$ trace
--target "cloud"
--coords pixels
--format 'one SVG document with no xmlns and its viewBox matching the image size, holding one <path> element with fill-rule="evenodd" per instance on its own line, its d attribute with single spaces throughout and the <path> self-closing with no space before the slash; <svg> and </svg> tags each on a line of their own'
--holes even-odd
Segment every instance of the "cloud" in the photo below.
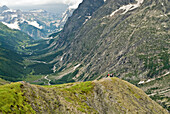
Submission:
<svg viewBox="0 0 170 114">
<path fill-rule="evenodd" d="M 78 7 L 78 5 L 84 0 L 64 0 L 64 4 L 67 4 L 71 6 L 69 8 L 73 9 L 72 8 L 74 9 Z"/>
<path fill-rule="evenodd" d="M 82 0 L 0 0 L 0 4 L 3 5 L 11 6 L 22 5 L 38 5 L 45 4 L 58 3 L 62 3 L 70 5 L 73 5 L 78 4 L 82 2 Z"/>
<path fill-rule="evenodd" d="M 83 1 L 81 0 L 64 0 L 63 3 L 70 5 L 75 5 L 73 4 L 81 3 Z"/>
</svg>

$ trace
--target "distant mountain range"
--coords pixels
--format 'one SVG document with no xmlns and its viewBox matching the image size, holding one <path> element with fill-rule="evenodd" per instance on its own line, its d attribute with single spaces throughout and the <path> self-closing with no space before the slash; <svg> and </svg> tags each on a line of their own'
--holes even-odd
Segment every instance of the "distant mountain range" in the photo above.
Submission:
<svg viewBox="0 0 170 114">
<path fill-rule="evenodd" d="M 68 18 L 68 16 L 72 16 L 71 15 L 74 10 L 75 9 L 67 9 L 64 13 L 63 11 L 63 15 L 55 13 L 51 13 L 45 10 L 39 9 L 33 9 L 28 11 L 14 10 L 11 9 L 6 6 L 2 6 L 1 8 L 0 6 L 0 22 L 1 22 L 6 25 L 10 28 L 13 29 L 17 29 L 22 31 L 26 33 L 35 39 L 47 38 L 49 34 L 62 30 L 63 27 Z"/>
<path fill-rule="evenodd" d="M 20 10 L 14 10 L 10 9 L 6 6 L 2 6 L 1 8 L 0 6 L 0 21 L 2 21 L 2 23 L 0 23 L 0 72 L 0 78 L 2 78 L 6 80 L 13 81 L 23 80 L 27 75 L 33 71 L 37 73 L 38 74 L 43 74 L 52 73 L 52 71 L 48 65 L 41 63 L 35 63 L 39 61 L 35 61 L 31 65 L 27 67 L 24 62 L 26 60 L 22 57 L 25 56 L 32 55 L 33 51 L 36 51 L 33 49 L 40 50 L 44 48 L 43 43 L 41 43 L 41 41 L 36 40 L 38 39 L 43 38 L 47 38 L 49 33 L 60 31 L 67 20 L 69 16 L 71 16 L 72 13 L 74 9 L 72 9 L 68 8 L 63 14 L 60 18 L 58 16 L 58 15 L 51 14 L 44 10 L 40 9 L 34 9 L 27 12 L 23 12 Z M 46 42 L 43 41 L 45 46 L 49 46 Z M 34 48 L 35 45 L 35 47 L 40 43 L 40 47 L 39 45 L 38 48 Z M 53 21 L 53 18 L 54 20 L 58 19 L 62 19 L 61 20 Z M 43 67 L 43 69 L 39 70 L 40 67 Z M 37 42 L 36 46 L 34 43 L 36 43 L 35 39 Z M 33 48 L 29 48 L 29 47 L 33 47 Z"/>
<path fill-rule="evenodd" d="M 5 4 L 4 6 L 0 6 L 0 13 L 1 13 L 6 10 L 10 10 L 9 9 Z"/>
</svg>

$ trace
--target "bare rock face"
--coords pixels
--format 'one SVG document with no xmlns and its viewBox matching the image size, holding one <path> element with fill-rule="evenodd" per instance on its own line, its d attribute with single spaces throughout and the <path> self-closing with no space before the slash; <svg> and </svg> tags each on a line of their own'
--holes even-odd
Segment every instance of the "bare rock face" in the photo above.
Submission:
<svg viewBox="0 0 170 114">
<path fill-rule="evenodd" d="M 168 112 L 155 102 L 148 97 L 142 90 L 131 84 L 125 81 L 123 81 L 117 78 L 106 78 L 98 81 L 73 83 L 60 85 L 48 86 L 43 87 L 29 84 L 24 82 L 8 84 L 6 85 L 0 86 L 0 90 L 5 90 L 0 92 L 0 98 L 1 98 L 0 111 L 6 113 L 17 112 L 46 113 L 88 113 L 111 114 L 128 113 L 132 114 L 137 113 L 143 114 L 141 113 L 162 114 L 168 114 Z M 12 100 L 7 102 L 9 103 L 4 102 L 10 99 Z"/>
<path fill-rule="evenodd" d="M 85 21 L 88 21 L 96 10 L 98 10 L 104 3 L 104 1 L 102 0 L 84 0 L 79 6 L 73 13 L 71 17 L 69 17 L 65 25 L 64 26 L 63 30 L 60 35 L 61 38 L 59 43 L 62 44 L 64 42 L 68 42 L 66 41 L 72 39 L 75 34 L 85 23 Z"/>
<path fill-rule="evenodd" d="M 84 0 L 84 1 L 68 20 L 63 30 L 58 37 L 57 41 L 55 41 L 51 44 L 56 44 L 53 49 L 56 50 L 61 48 L 63 52 L 62 61 L 56 62 L 59 67 L 66 66 L 66 70 L 70 63 L 74 65 L 80 63 L 84 66 L 79 70 L 80 72 L 73 79 L 80 81 L 84 81 L 98 79 L 105 76 L 108 73 L 113 73 L 118 77 L 120 77 L 135 84 L 141 80 L 156 77 L 165 73 L 170 69 L 169 55 L 170 48 L 169 41 L 170 37 L 169 28 L 169 10 L 170 4 L 169 0 L 161 0 L 163 1 L 155 0 L 107 0 L 102 2 L 101 0 L 93 1 Z M 94 9 L 94 3 L 99 3 Z M 88 15 L 86 14 L 90 14 L 90 18 L 85 19 Z"/>
</svg>

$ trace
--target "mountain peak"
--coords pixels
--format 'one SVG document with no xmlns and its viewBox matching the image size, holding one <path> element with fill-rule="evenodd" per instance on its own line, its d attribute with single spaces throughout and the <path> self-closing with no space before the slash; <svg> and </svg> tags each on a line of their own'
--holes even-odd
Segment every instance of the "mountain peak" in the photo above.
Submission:
<svg viewBox="0 0 170 114">
<path fill-rule="evenodd" d="M 9 9 L 6 5 L 3 5 L 2 8 L 8 8 Z"/>
<path fill-rule="evenodd" d="M 9 9 L 6 5 L 2 5 L 4 6 L 0 6 L 0 13 L 1 13 L 6 10 L 10 10 Z"/>
</svg>

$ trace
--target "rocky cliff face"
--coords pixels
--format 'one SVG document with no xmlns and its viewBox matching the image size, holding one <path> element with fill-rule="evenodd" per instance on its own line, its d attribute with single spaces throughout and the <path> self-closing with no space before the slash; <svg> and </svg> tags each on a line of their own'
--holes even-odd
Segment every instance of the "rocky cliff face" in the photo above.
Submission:
<svg viewBox="0 0 170 114">
<path fill-rule="evenodd" d="M 168 112 L 156 103 L 149 98 L 143 91 L 133 85 L 121 80 L 117 78 L 108 78 L 97 81 L 78 83 L 73 83 L 61 85 L 49 86 L 44 87 L 32 85 L 28 84 L 24 82 L 16 83 L 0 86 L 0 97 L 1 101 L 0 106 L 0 112 L 5 113 L 23 113 L 27 112 L 36 113 L 87 113 L 111 114 L 128 113 L 134 114 L 132 113 L 141 113 L 164 114 L 168 114 Z"/>
<path fill-rule="evenodd" d="M 63 30 L 60 35 L 60 39 L 58 43 L 60 46 L 63 43 L 68 43 L 66 42 L 72 39 L 74 39 L 75 33 L 79 31 L 79 27 L 80 28 L 90 19 L 94 12 L 100 8 L 104 3 L 104 1 L 102 0 L 84 0 L 79 6 L 73 13 L 71 17 L 69 17 L 65 25 L 64 26 Z"/>
<path fill-rule="evenodd" d="M 88 0 L 84 0 L 84 1 L 80 6 L 73 14 L 73 16 L 69 19 L 59 37 L 56 43 L 51 43 L 54 45 L 54 49 L 58 49 L 59 45 L 64 47 L 62 61 L 57 62 L 58 66 L 66 66 L 69 64 L 79 63 L 83 65 L 76 77 L 73 79 L 82 80 L 92 80 L 104 76 L 108 73 L 114 73 L 115 76 L 118 76 L 134 83 L 139 82 L 141 79 L 150 78 L 166 73 L 170 68 L 169 57 L 170 59 L 170 46 L 169 41 L 170 37 L 169 28 L 169 10 L 170 4 L 169 0 L 116 0 L 112 0 L 102 1 L 98 0 L 97 3 L 101 3 L 93 10 L 87 22 L 84 17 L 88 16 L 88 10 L 85 10 L 83 6 L 87 6 L 89 9 L 95 7 L 90 4 Z M 78 17 L 82 17 L 84 18 L 79 20 Z"/>
</svg>

